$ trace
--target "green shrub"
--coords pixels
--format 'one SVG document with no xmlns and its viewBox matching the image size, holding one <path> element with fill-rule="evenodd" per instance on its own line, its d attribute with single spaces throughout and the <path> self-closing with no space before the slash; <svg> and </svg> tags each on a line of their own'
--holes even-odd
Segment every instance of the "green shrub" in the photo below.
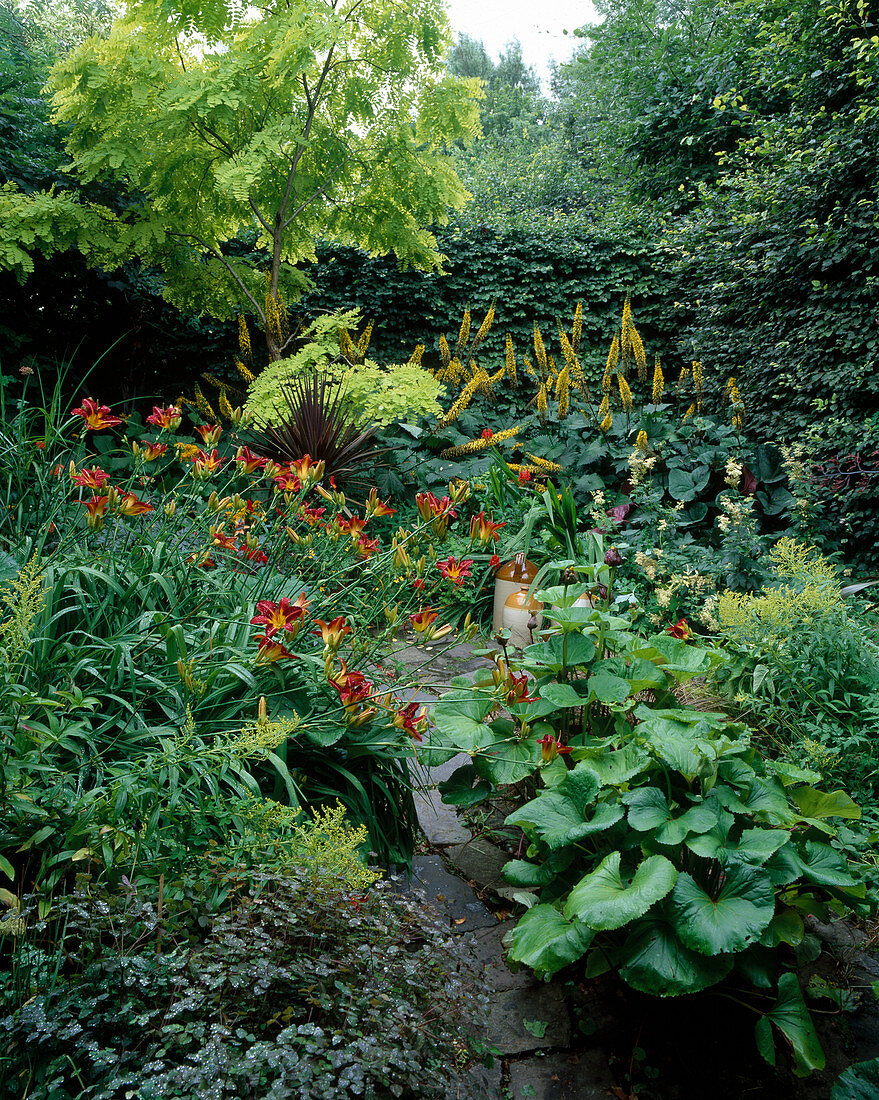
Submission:
<svg viewBox="0 0 879 1100">
<path fill-rule="evenodd" d="M 873 801 L 879 757 L 879 650 L 843 600 L 838 570 L 812 547 L 784 538 L 770 550 L 767 562 L 772 578 L 759 595 L 724 592 L 716 609 L 721 643 L 731 660 L 713 674 L 712 685 L 733 703 L 743 716 L 772 740 L 779 751 L 793 759 L 801 760 L 858 790 L 869 803 Z"/>
<path fill-rule="evenodd" d="M 435 765 L 463 750 L 472 760 L 440 787 L 446 801 L 469 806 L 514 783 L 527 800 L 506 817 L 506 824 L 524 830 L 528 859 L 509 862 L 504 874 L 522 890 L 517 899 L 529 908 L 509 936 L 510 957 L 548 976 L 577 963 L 589 977 L 611 968 L 637 990 L 663 997 L 696 993 L 729 980 L 755 987 L 757 995 L 749 1001 L 760 1016 L 755 1034 L 760 1052 L 774 1063 L 773 1024 L 791 1045 L 798 1074 L 823 1067 L 824 1059 L 794 973 L 787 970 L 808 933 L 804 917 L 864 907 L 865 888 L 833 845 L 832 818 L 857 819 L 861 810 L 841 791 L 826 793 L 811 786 L 821 776 L 790 763 L 774 763 L 760 756 L 744 726 L 721 715 L 681 707 L 674 696 L 676 685 L 707 673 L 719 658 L 711 651 L 665 632 L 643 640 L 632 631 L 630 618 L 612 609 L 577 606 L 574 601 L 595 583 L 537 591 L 556 630 L 525 649 L 520 660 L 497 659 L 493 672 L 462 680 L 433 707 L 436 730 L 421 757 Z M 607 561 L 591 567 L 596 578 L 611 569 L 607 587 L 612 590 L 614 566 Z M 776 987 L 776 1003 L 767 1008 L 761 994 Z M 687 634 L 682 623 L 671 634 Z"/>
<path fill-rule="evenodd" d="M 202 942 L 189 943 L 167 929 L 167 919 L 151 900 L 137 894 L 69 898 L 52 918 L 56 942 L 47 946 L 42 965 L 31 950 L 30 975 L 36 986 L 26 1003 L 3 1019 L 4 1080 L 10 1097 L 49 1100 L 88 1096 L 98 1100 L 115 1100 L 131 1089 L 143 1100 L 172 1096 L 194 1100 L 209 1096 L 247 1100 L 275 1097 L 416 1096 L 443 1100 L 463 1087 L 462 1070 L 472 1055 L 484 1003 L 478 999 L 474 977 L 447 931 L 416 902 L 378 884 L 365 893 L 325 886 L 315 890 L 307 878 L 295 874 L 263 884 L 257 897 L 239 897 L 229 913 L 214 920 Z M 50 961 L 63 953 L 64 965 L 52 982 Z"/>
</svg>

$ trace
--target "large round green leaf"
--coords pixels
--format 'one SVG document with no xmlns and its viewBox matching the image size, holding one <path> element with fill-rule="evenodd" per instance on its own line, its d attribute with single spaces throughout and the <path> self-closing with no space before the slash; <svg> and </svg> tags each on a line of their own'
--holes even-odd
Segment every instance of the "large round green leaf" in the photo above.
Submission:
<svg viewBox="0 0 879 1100">
<path fill-rule="evenodd" d="M 621 854 L 617 851 L 606 857 L 595 871 L 585 876 L 570 893 L 564 912 L 569 919 L 579 918 L 595 930 L 613 930 L 624 926 L 637 917 L 643 916 L 652 905 L 667 895 L 673 888 L 678 872 L 667 858 L 659 855 L 651 856 L 639 865 L 632 879 L 628 884 L 623 881 L 620 871 Z"/>
<path fill-rule="evenodd" d="M 732 968 L 734 959 L 732 955 L 709 957 L 691 951 L 679 940 L 666 912 L 667 904 L 658 907 L 636 922 L 622 949 L 620 973 L 626 982 L 639 991 L 658 996 L 671 996 L 695 993 L 715 984 L 727 976 Z"/>
<path fill-rule="evenodd" d="M 561 848 L 593 833 L 606 829 L 622 817 L 622 810 L 615 804 L 601 804 L 592 817 L 586 820 L 586 812 L 591 805 L 598 790 L 598 781 L 588 769 L 574 769 L 555 790 L 544 790 L 537 797 L 509 815 L 505 820 L 506 824 L 517 826 L 541 840 L 551 849 Z"/>
<path fill-rule="evenodd" d="M 834 1086 L 831 1095 L 831 1100 L 874 1100 L 879 1094 L 879 1057 L 870 1060 L 857 1063 L 851 1066 L 843 1072 Z"/>
<path fill-rule="evenodd" d="M 539 973 L 552 974 L 581 958 L 593 938 L 593 932 L 578 920 L 568 921 L 553 905 L 537 904 L 524 914 L 511 934 L 510 958 L 527 965 Z"/>
<path fill-rule="evenodd" d="M 740 951 L 756 941 L 772 919 L 775 909 L 775 892 L 768 874 L 749 866 L 734 866 L 724 875 L 716 897 L 711 897 L 687 872 L 679 875 L 670 899 L 669 910 L 676 930 L 681 940 L 687 947 L 709 956 Z"/>
</svg>

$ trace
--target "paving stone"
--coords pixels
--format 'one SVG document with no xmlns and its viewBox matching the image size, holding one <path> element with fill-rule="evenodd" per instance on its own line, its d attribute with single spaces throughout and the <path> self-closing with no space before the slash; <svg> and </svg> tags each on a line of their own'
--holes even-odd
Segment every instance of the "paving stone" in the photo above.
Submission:
<svg viewBox="0 0 879 1100">
<path fill-rule="evenodd" d="M 412 885 L 423 890 L 428 900 L 449 923 L 454 931 L 465 932 L 478 928 L 494 926 L 497 922 L 495 917 L 480 901 L 470 886 L 447 870 L 438 855 L 422 855 L 413 857 L 413 878 Z"/>
<path fill-rule="evenodd" d="M 466 1092 L 461 1091 L 454 1100 L 501 1100 L 503 1095 L 502 1084 L 502 1066 L 500 1061 L 496 1060 L 493 1066 L 489 1068 L 479 1065 L 473 1067 L 467 1072 Z"/>
<path fill-rule="evenodd" d="M 514 973 L 507 966 L 504 960 L 505 952 L 502 942 L 503 938 L 515 925 L 516 921 L 510 920 L 499 923 L 495 928 L 486 928 L 474 930 L 468 937 L 474 957 L 484 968 L 484 978 L 488 987 L 495 991 L 501 991 L 535 985 L 533 973 L 524 967 Z"/>
<path fill-rule="evenodd" d="M 552 1054 L 511 1063 L 510 1070 L 509 1095 L 514 1100 L 603 1100 L 613 1095 L 610 1091 L 613 1082 L 604 1053 L 596 1049 L 576 1054 Z"/>
<path fill-rule="evenodd" d="M 556 1047 L 563 1048 L 571 1043 L 571 1027 L 565 999 L 559 987 L 542 983 L 536 983 L 525 987 L 497 992 L 493 997 L 489 1017 L 488 1033 L 489 1041 L 503 1053 L 509 1055 Z"/>
<path fill-rule="evenodd" d="M 472 763 L 471 757 L 465 753 L 457 753 L 442 764 L 428 769 L 419 763 L 417 765 L 419 772 L 424 778 L 426 784 L 433 786 L 450 778 L 458 768 Z M 416 761 L 417 759 L 417 746 L 416 748 Z"/>
<path fill-rule="evenodd" d="M 462 844 L 470 839 L 470 832 L 462 824 L 454 808 L 443 803 L 440 793 L 434 788 L 415 794 L 415 803 L 419 824 L 431 845 L 442 846 Z"/>
<path fill-rule="evenodd" d="M 511 859 L 510 855 L 499 848 L 486 838 L 480 836 L 450 848 L 446 854 L 465 877 L 474 881 L 481 887 L 489 889 L 503 898 L 510 900 L 523 888 L 509 885 L 502 873 L 502 868 Z"/>
</svg>

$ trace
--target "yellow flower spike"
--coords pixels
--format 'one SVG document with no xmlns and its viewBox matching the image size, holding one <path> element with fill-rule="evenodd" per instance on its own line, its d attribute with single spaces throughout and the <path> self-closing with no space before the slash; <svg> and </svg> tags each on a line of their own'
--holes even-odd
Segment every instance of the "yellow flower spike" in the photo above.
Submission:
<svg viewBox="0 0 879 1100">
<path fill-rule="evenodd" d="M 210 422 L 215 422 L 218 418 L 216 414 L 202 392 L 197 383 L 193 387 L 195 398 L 195 405 L 201 415 Z"/>
<path fill-rule="evenodd" d="M 452 358 L 450 348 L 444 335 L 440 335 L 438 343 L 440 352 L 441 361 L 444 367 L 447 367 Z"/>
<path fill-rule="evenodd" d="M 548 412 L 548 407 L 546 387 L 544 383 L 541 383 L 537 395 L 537 409 L 541 420 L 546 420 Z"/>
<path fill-rule="evenodd" d="M 600 429 L 603 433 L 607 433 L 611 428 L 613 424 L 613 415 L 609 411 L 600 424 Z"/>
<path fill-rule="evenodd" d="M 228 399 L 226 388 L 224 388 L 219 391 L 218 402 L 219 410 L 222 416 L 231 421 L 234 420 L 234 411 Z"/>
<path fill-rule="evenodd" d="M 629 334 L 632 351 L 637 367 L 638 378 L 642 382 L 646 381 L 647 369 L 646 355 L 642 341 L 639 334 L 632 325 L 629 330 Z"/>
<path fill-rule="evenodd" d="M 604 374 L 602 381 L 602 388 L 605 392 L 609 391 L 611 378 L 619 363 L 620 357 L 620 341 L 619 336 L 614 335 L 609 351 Z"/>
<path fill-rule="evenodd" d="M 555 386 L 555 394 L 558 404 L 558 419 L 561 421 L 565 419 L 569 411 L 570 395 L 570 371 L 567 362 L 565 366 L 559 374 Z"/>
<path fill-rule="evenodd" d="M 564 467 L 559 464 L 532 454 L 526 452 L 526 456 L 529 460 L 542 473 L 558 473 L 562 471 Z"/>
<path fill-rule="evenodd" d="M 626 380 L 622 375 L 618 375 L 617 377 L 622 407 L 625 412 L 631 412 L 633 400 L 631 390 Z"/>
<path fill-rule="evenodd" d="M 368 349 L 373 329 L 373 321 L 370 320 L 360 337 L 357 344 L 357 350 L 362 361 Z"/>
<path fill-rule="evenodd" d="M 541 371 L 546 371 L 547 367 L 547 360 L 545 348 L 540 329 L 538 324 L 535 320 L 533 337 L 534 341 L 535 357 Z"/>
<path fill-rule="evenodd" d="M 690 369 L 689 365 L 685 364 L 681 367 L 676 386 L 677 391 L 681 391 L 683 388 L 689 375 Z"/>
<path fill-rule="evenodd" d="M 472 350 L 475 351 L 485 338 L 492 327 L 495 316 L 495 307 L 496 303 L 493 301 L 480 326 L 474 339 Z"/>
<path fill-rule="evenodd" d="M 682 423 L 686 422 L 692 418 L 696 410 L 695 404 L 691 404 L 685 413 L 682 419 Z"/>
<path fill-rule="evenodd" d="M 636 439 L 636 446 L 640 451 L 645 452 L 649 449 L 649 443 L 646 431 L 642 430 L 638 432 Z"/>
<path fill-rule="evenodd" d="M 582 300 L 579 300 L 576 305 L 573 321 L 571 343 L 574 353 L 579 355 L 579 350 L 582 332 L 583 312 L 583 305 Z"/>
<path fill-rule="evenodd" d="M 652 402 L 659 405 L 663 396 L 665 385 L 665 381 L 659 358 L 657 355 L 655 363 L 652 386 Z"/>
<path fill-rule="evenodd" d="M 479 453 L 488 448 L 512 438 L 521 430 L 518 426 L 485 436 L 479 437 L 459 446 L 448 448 L 440 452 L 440 457 L 449 459 L 463 457 Z"/>
<path fill-rule="evenodd" d="M 425 344 L 418 344 L 412 353 L 408 361 L 408 365 L 416 366 L 421 364 L 422 359 L 425 349 Z"/>
<path fill-rule="evenodd" d="M 347 330 L 343 329 L 339 329 L 338 334 L 338 340 L 340 353 L 349 364 L 356 364 L 359 357 L 356 349 Z"/>
<path fill-rule="evenodd" d="M 244 361 L 239 365 L 248 375 L 250 372 L 244 364 L 252 364 L 252 351 L 247 322 L 244 315 L 240 313 L 238 321 L 239 348 L 241 352 L 241 359 Z M 254 376 L 252 376 L 246 381 L 252 381 Z"/>
<path fill-rule="evenodd" d="M 603 398 L 599 406 L 598 413 L 598 417 L 604 417 L 608 413 L 610 406 L 609 396 L 606 394 Z"/>
<path fill-rule="evenodd" d="M 508 333 L 506 337 L 505 355 L 506 376 L 509 380 L 513 388 L 518 388 L 518 379 L 516 365 L 515 354 L 512 336 Z"/>
<path fill-rule="evenodd" d="M 466 346 L 470 331 L 471 319 L 469 305 L 465 310 L 459 332 L 456 347 L 456 355 L 460 356 Z"/>
<path fill-rule="evenodd" d="M 692 372 L 694 388 L 697 398 L 697 409 L 701 411 L 704 401 L 703 395 L 704 385 L 704 371 L 702 361 L 692 360 Z"/>
</svg>

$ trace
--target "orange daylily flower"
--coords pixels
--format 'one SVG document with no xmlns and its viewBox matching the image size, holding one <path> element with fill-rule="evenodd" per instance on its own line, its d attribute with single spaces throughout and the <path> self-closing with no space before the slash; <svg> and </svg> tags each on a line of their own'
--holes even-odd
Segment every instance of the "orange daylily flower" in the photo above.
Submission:
<svg viewBox="0 0 879 1100">
<path fill-rule="evenodd" d="M 352 629 L 347 623 L 343 616 L 338 616 L 328 622 L 321 619 L 313 619 L 313 623 L 320 628 L 312 633 L 321 635 L 325 649 L 335 652 L 340 646 L 345 636 L 352 633 Z"/>
<path fill-rule="evenodd" d="M 290 470 L 303 484 L 310 486 L 318 482 L 323 478 L 325 470 L 325 460 L 314 462 L 310 455 L 306 454 L 300 458 L 289 463 Z"/>
<path fill-rule="evenodd" d="M 356 540 L 360 538 L 369 520 L 355 515 L 346 520 L 336 518 L 336 523 L 338 527 L 339 531 L 350 536 L 352 540 Z"/>
<path fill-rule="evenodd" d="M 119 425 L 123 422 L 121 418 L 112 414 L 108 406 L 98 405 L 96 401 L 90 398 L 84 399 L 80 408 L 72 410 L 71 415 L 82 417 L 87 430 L 98 430 Z"/>
<path fill-rule="evenodd" d="M 365 508 L 367 517 L 378 517 L 394 515 L 397 509 L 390 507 L 388 502 L 384 502 L 379 499 L 377 489 L 371 488 L 367 498 Z"/>
<path fill-rule="evenodd" d="M 248 474 L 257 472 L 265 467 L 268 460 L 264 457 L 254 453 L 246 446 L 242 446 L 238 448 L 235 457 L 236 463 L 239 463 L 244 473 Z"/>
<path fill-rule="evenodd" d="M 100 530 L 103 525 L 103 518 L 109 502 L 109 497 L 105 495 L 94 495 L 90 500 L 81 502 L 84 506 L 86 510 L 87 520 L 89 528 L 93 530 Z"/>
<path fill-rule="evenodd" d="M 506 525 L 506 521 L 498 523 L 486 518 L 484 510 L 471 517 L 469 533 L 470 541 L 485 545 L 492 541 L 498 542 L 499 536 L 498 531 Z"/>
<path fill-rule="evenodd" d="M 321 522 L 326 510 L 325 508 L 314 508 L 301 505 L 297 513 L 297 518 L 301 519 L 310 526 L 316 526 Z"/>
<path fill-rule="evenodd" d="M 421 741 L 426 730 L 428 722 L 426 708 L 422 706 L 419 710 L 418 702 L 412 702 L 396 711 L 392 723 L 394 727 L 408 732 L 414 741 Z"/>
<path fill-rule="evenodd" d="M 269 634 L 255 636 L 255 639 L 258 643 L 258 649 L 254 661 L 257 666 L 292 658 L 294 656 L 284 645 Z"/>
<path fill-rule="evenodd" d="M 303 601 L 304 591 L 295 603 L 288 598 L 283 596 L 277 603 L 268 600 L 258 601 L 256 608 L 258 614 L 250 620 L 251 625 L 263 625 L 266 629 L 266 634 L 269 638 L 280 629 L 297 633 L 309 602 Z"/>
<path fill-rule="evenodd" d="M 674 624 L 668 627 L 665 632 L 672 637 L 683 640 L 691 638 L 693 634 L 685 618 L 681 618 Z"/>
<path fill-rule="evenodd" d="M 191 459 L 193 466 L 192 473 L 197 479 L 202 480 L 209 478 L 213 473 L 217 472 L 226 460 L 218 455 L 216 447 L 208 454 L 204 450 L 198 449 L 196 455 Z"/>
<path fill-rule="evenodd" d="M 128 492 L 120 492 L 115 507 L 119 514 L 127 516 L 135 516 L 154 511 L 153 505 L 139 499 L 134 493 Z"/>
<path fill-rule="evenodd" d="M 562 745 L 558 740 L 548 734 L 537 741 L 541 748 L 541 764 L 551 763 L 558 755 L 571 753 L 571 747 Z"/>
<path fill-rule="evenodd" d="M 218 424 L 206 423 L 208 424 L 198 425 L 193 429 L 202 439 L 206 447 L 213 447 L 219 440 L 222 434 L 222 429 Z"/>
</svg>

